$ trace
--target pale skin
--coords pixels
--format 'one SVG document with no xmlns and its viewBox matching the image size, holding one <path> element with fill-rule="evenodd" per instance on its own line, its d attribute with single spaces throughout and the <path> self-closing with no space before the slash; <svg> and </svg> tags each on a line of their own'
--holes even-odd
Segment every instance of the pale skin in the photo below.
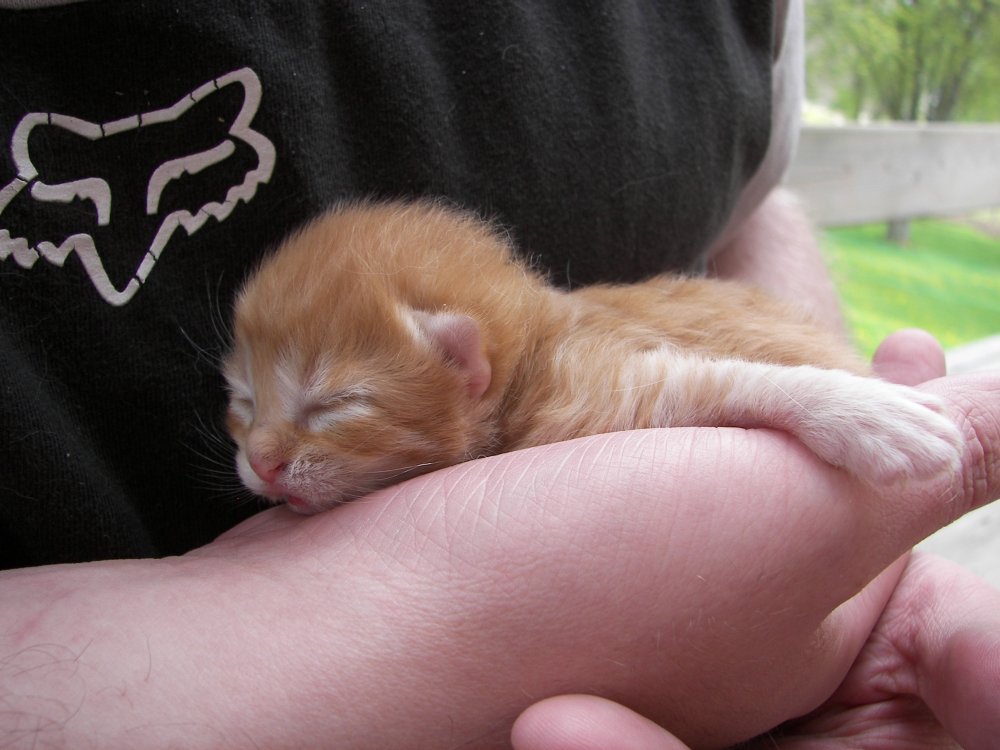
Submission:
<svg viewBox="0 0 1000 750">
<path fill-rule="evenodd" d="M 837 631 L 866 639 L 841 684 L 810 718 L 791 723 L 747 746 L 749 750 L 780 748 L 800 750 L 855 750 L 949 748 L 993 748 L 1000 730 L 1000 593 L 957 565 L 931 555 L 916 553 L 901 558 L 830 618 Z M 515 750 L 680 750 L 690 747 L 676 736 L 623 706 L 590 695 L 560 696 L 532 706 L 518 720 L 513 733 Z M 907 331 L 890 338 L 876 356 L 876 365 L 882 376 L 913 385 L 944 369 L 939 347 L 923 332 Z M 968 404 L 983 397 L 979 407 L 989 411 L 995 403 L 1000 377 L 980 378 L 975 392 L 950 391 L 959 381 L 939 380 L 927 387 Z M 979 489 L 963 497 L 994 497 L 998 471 L 982 466 L 974 472 Z M 991 442 L 1000 432 L 995 415 L 970 427 Z M 899 509 L 908 501 L 924 503 L 922 493 L 896 496 Z"/>
<path fill-rule="evenodd" d="M 724 744 L 752 736 L 824 704 L 824 713 L 776 742 L 795 748 L 889 747 L 889 739 L 820 737 L 831 725 L 845 735 L 872 729 L 852 718 L 880 710 L 886 732 L 927 731 L 926 715 L 902 697 L 920 695 L 968 749 L 986 748 L 1000 732 L 1000 594 L 931 557 L 892 563 L 919 539 L 962 513 L 1000 494 L 1000 376 L 939 380 L 925 386 L 946 398 L 969 439 L 959 479 L 879 496 L 817 460 L 788 437 L 769 431 L 691 429 L 620 433 L 510 454 L 428 475 L 334 512 L 303 518 L 279 508 L 260 514 L 215 542 L 180 559 L 113 562 L 12 571 L 0 575 L 0 739 L 10 747 L 289 747 L 382 748 L 515 747 L 519 750 L 636 750 Z M 940 374 L 939 350 L 918 334 L 903 334 L 880 357 L 881 372 L 913 384 Z M 673 734 L 633 713 L 624 704 L 654 714 Z M 917 738 L 891 747 L 934 747 Z M 579 694 L 599 693 L 620 704 Z"/>
</svg>

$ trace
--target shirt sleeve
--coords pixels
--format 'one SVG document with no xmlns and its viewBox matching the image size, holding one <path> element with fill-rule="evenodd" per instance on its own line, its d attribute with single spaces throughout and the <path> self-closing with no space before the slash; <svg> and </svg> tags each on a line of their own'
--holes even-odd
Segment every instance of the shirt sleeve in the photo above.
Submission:
<svg viewBox="0 0 1000 750">
<path fill-rule="evenodd" d="M 775 5 L 774 56 L 772 79 L 771 135 L 767 150 L 759 168 L 744 188 L 725 227 L 709 250 L 708 255 L 712 255 L 727 244 L 741 225 L 756 209 L 768 194 L 780 184 L 791 163 L 798 143 L 805 79 L 804 44 L 804 9 L 802 0 L 777 0 Z"/>
</svg>

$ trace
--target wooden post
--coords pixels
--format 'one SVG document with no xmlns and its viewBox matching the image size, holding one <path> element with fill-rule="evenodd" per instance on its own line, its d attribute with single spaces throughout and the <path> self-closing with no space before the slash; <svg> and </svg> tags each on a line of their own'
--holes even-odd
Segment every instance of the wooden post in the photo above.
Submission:
<svg viewBox="0 0 1000 750">
<path fill-rule="evenodd" d="M 910 235 L 910 222 L 905 219 L 890 219 L 887 225 L 887 238 L 889 242 L 899 245 L 905 245 L 909 243 Z"/>
</svg>

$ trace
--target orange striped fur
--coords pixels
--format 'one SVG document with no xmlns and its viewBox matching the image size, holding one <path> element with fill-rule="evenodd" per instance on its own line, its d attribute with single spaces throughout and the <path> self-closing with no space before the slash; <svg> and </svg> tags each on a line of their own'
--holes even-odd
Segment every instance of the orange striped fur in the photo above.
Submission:
<svg viewBox="0 0 1000 750">
<path fill-rule="evenodd" d="M 609 431 L 676 425 L 777 426 L 805 437 L 809 429 L 788 405 L 785 389 L 762 401 L 754 395 L 791 371 L 795 376 L 780 388 L 802 390 L 802 400 L 813 397 L 810 381 L 834 378 L 823 389 L 849 389 L 869 370 L 849 346 L 790 307 L 736 283 L 664 275 L 636 285 L 601 285 L 568 292 L 555 289 L 516 255 L 504 234 L 478 218 L 429 202 L 343 205 L 304 227 L 267 259 L 243 289 L 235 308 L 233 349 L 224 365 L 232 396 L 227 426 L 238 446 L 237 468 L 249 489 L 309 513 L 415 474 L 502 451 Z M 817 447 L 813 448 L 830 461 L 851 466 L 860 460 L 840 457 L 843 447 Z M 922 401 L 911 419 L 940 418 Z M 816 375 L 816 366 L 839 374 Z M 948 432 L 938 424 L 930 432 Z"/>
</svg>

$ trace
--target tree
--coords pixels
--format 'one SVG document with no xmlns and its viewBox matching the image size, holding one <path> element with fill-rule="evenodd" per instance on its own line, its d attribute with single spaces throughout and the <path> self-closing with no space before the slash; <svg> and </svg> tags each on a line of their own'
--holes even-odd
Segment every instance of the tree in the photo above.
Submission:
<svg viewBox="0 0 1000 750">
<path fill-rule="evenodd" d="M 864 114 L 876 119 L 941 121 L 959 119 L 994 118 L 1000 116 L 996 85 L 1000 82 L 1000 0 L 870 0 L 861 4 L 853 0 L 807 0 L 811 96 L 832 99 L 833 104 L 855 119 Z"/>
</svg>

